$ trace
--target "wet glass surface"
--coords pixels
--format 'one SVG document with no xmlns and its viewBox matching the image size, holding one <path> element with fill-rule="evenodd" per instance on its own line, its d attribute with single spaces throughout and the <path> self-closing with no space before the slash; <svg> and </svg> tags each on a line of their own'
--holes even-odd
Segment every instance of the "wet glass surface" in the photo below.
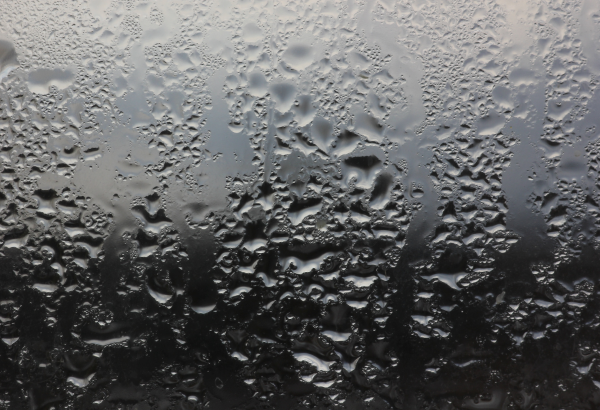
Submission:
<svg viewBox="0 0 600 410">
<path fill-rule="evenodd" d="M 126 409 L 130 410 L 211 409 L 594 409 L 600 406 L 600 130 L 600 5 L 599 1 L 333 0 L 328 1 L 212 0 L 69 0 L 0 2 L 0 409 Z"/>
</svg>

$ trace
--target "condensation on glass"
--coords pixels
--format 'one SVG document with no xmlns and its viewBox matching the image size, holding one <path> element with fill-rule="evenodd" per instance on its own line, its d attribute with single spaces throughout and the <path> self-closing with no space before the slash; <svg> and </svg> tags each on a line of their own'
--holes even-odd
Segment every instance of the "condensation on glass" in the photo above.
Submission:
<svg viewBox="0 0 600 410">
<path fill-rule="evenodd" d="M 0 2 L 0 409 L 127 409 L 131 410 L 206 409 L 591 409 L 600 407 L 600 239 L 600 5 L 598 1 L 429 0 L 295 1 L 247 0 L 64 0 Z"/>
</svg>

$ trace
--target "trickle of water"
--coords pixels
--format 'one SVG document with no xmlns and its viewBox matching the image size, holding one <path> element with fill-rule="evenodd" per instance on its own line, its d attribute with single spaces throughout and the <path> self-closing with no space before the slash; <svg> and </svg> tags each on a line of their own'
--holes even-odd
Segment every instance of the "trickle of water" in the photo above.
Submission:
<svg viewBox="0 0 600 410">
<path fill-rule="evenodd" d="M 16 52 L 14 46 L 12 42 L 6 38 L 0 35 L 0 82 L 3 78 L 7 77 L 10 72 L 11 71 L 19 66 Z"/>
</svg>

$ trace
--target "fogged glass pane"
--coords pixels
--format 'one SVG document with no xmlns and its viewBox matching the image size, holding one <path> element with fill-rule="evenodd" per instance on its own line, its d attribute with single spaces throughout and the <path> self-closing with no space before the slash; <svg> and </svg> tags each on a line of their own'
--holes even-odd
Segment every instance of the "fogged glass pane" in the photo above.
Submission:
<svg viewBox="0 0 600 410">
<path fill-rule="evenodd" d="M 62 0 L 30 1 L 0 0 L 0 409 L 119 409 L 126 410 L 215 409 L 592 409 L 600 407 L 600 295 L 600 127 L 600 3 L 596 1 L 337 0 L 309 1 L 232 0 Z"/>
</svg>

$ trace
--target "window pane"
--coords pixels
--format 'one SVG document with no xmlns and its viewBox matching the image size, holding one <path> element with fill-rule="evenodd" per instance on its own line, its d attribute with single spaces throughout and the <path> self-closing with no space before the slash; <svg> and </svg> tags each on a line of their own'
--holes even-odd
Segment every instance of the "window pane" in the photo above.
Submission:
<svg viewBox="0 0 600 410">
<path fill-rule="evenodd" d="M 0 1 L 0 409 L 417 409 L 591 409 L 600 406 L 599 316 L 600 244 L 600 91 L 600 8 L 597 1 L 333 0 L 316 1 L 226 0 L 98 0 Z"/>
</svg>

